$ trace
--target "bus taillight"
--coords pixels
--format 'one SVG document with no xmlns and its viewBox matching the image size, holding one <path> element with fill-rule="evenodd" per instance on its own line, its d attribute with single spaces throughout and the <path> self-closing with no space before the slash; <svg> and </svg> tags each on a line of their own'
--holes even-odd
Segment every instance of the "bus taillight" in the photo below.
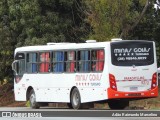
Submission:
<svg viewBox="0 0 160 120">
<path fill-rule="evenodd" d="M 157 73 L 154 73 L 152 77 L 152 80 L 151 89 L 154 89 L 157 85 Z"/>
<path fill-rule="evenodd" d="M 112 89 L 117 91 L 117 87 L 116 83 L 115 76 L 111 74 L 109 74 L 110 87 Z"/>
</svg>

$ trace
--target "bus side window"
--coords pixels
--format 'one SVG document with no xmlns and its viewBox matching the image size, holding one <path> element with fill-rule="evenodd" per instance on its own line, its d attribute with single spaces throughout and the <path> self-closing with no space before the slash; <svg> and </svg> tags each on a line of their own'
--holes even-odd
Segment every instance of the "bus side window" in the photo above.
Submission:
<svg viewBox="0 0 160 120">
<path fill-rule="evenodd" d="M 96 71 L 96 65 L 97 55 L 96 50 L 92 50 L 91 55 L 91 61 L 92 59 L 91 64 L 91 69 L 92 71 Z"/>
<path fill-rule="evenodd" d="M 38 72 L 37 71 L 37 62 L 36 64 L 37 60 L 37 53 L 33 53 L 32 56 L 32 73 Z"/>
<path fill-rule="evenodd" d="M 81 50 L 83 51 L 78 51 L 78 70 L 81 72 L 89 72 L 90 70 L 90 51 L 86 50 Z"/>
<path fill-rule="evenodd" d="M 50 56 L 48 55 L 51 55 L 47 52 L 45 53 L 40 53 L 40 62 L 39 71 L 42 72 L 49 72 L 49 68 Z"/>
<path fill-rule="evenodd" d="M 91 66 L 92 71 L 103 71 L 104 65 L 104 50 L 92 50 L 91 55 L 92 57 L 91 64 L 92 68 Z"/>
<path fill-rule="evenodd" d="M 75 55 L 75 51 L 69 51 L 65 53 L 66 58 L 65 59 L 66 69 L 65 67 L 66 71 L 67 72 L 75 72 L 75 57 L 76 59 Z"/>
<path fill-rule="evenodd" d="M 26 59 L 27 63 L 26 67 L 27 66 L 26 70 L 27 68 L 27 73 L 31 73 L 31 56 L 30 58 L 31 54 L 27 53 L 27 58 L 26 56 L 27 60 Z"/>
<path fill-rule="evenodd" d="M 96 71 L 103 71 L 104 63 L 104 51 L 102 50 L 98 50 L 97 53 L 97 60 L 98 60 L 96 64 Z"/>
<path fill-rule="evenodd" d="M 52 61 L 52 66 L 53 72 L 63 72 L 64 70 L 64 52 L 62 51 L 57 51 L 53 52 L 52 58 L 53 56 Z"/>
<path fill-rule="evenodd" d="M 37 72 L 37 67 L 38 65 L 37 64 L 37 59 L 38 61 L 37 57 L 38 59 L 38 54 L 36 53 L 27 53 L 27 72 L 29 73 L 33 73 Z"/>
<path fill-rule="evenodd" d="M 51 69 L 54 73 L 55 72 L 55 68 L 56 56 L 56 52 L 52 52 L 52 56 Z"/>
</svg>

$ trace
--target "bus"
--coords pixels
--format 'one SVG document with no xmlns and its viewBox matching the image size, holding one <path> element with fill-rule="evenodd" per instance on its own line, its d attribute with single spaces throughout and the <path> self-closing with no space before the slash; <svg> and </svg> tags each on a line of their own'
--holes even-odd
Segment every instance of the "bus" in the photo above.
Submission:
<svg viewBox="0 0 160 120">
<path fill-rule="evenodd" d="M 153 98 L 158 96 L 157 64 L 156 57 L 155 42 L 151 41 L 141 40 L 126 40 L 114 39 L 114 40 L 103 42 L 97 42 L 93 40 L 89 40 L 84 43 L 48 43 L 47 45 L 31 46 L 20 47 L 15 49 L 14 57 L 14 61 L 12 64 L 12 68 L 14 71 L 15 76 L 14 83 L 14 93 L 16 101 L 29 101 L 31 108 L 35 109 L 40 107 L 49 103 L 66 103 L 70 108 L 77 109 L 83 108 L 83 107 L 96 102 L 106 102 L 111 109 L 124 109 L 129 105 L 129 101 L 148 98 Z"/>
</svg>

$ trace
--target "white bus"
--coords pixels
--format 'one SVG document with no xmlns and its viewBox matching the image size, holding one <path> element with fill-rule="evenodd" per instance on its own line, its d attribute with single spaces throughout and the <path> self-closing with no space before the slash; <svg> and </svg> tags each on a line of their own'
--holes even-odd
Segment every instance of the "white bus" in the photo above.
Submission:
<svg viewBox="0 0 160 120">
<path fill-rule="evenodd" d="M 157 66 L 156 57 L 155 44 L 153 41 L 133 40 L 122 40 L 106 42 L 94 42 L 93 40 L 86 43 L 50 43 L 46 45 L 40 46 L 28 46 L 24 47 L 16 48 L 14 56 L 15 60 L 12 64 L 12 68 L 15 72 L 14 88 L 15 100 L 18 101 L 30 101 L 31 108 L 38 108 L 45 103 L 60 102 L 67 103 L 71 108 L 78 109 L 86 104 L 97 102 L 108 102 L 110 109 L 122 109 L 129 105 L 129 101 L 133 100 L 156 97 L 158 96 Z"/>
</svg>

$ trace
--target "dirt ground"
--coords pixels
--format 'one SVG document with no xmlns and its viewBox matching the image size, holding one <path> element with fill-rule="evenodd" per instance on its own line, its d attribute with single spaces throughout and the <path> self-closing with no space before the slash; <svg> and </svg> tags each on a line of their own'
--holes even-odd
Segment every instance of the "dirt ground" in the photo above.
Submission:
<svg viewBox="0 0 160 120">
<path fill-rule="evenodd" d="M 7 107 L 24 107 L 26 106 L 26 102 L 16 102 L 14 99 L 13 85 L 9 83 L 6 84 L 2 86 L 0 86 L 0 107 L 4 106 Z M 129 107 L 131 109 L 157 109 L 155 110 L 160 109 L 160 94 L 159 97 L 155 98 L 151 98 L 143 100 L 141 100 L 131 101 Z M 106 102 L 106 104 L 101 104 L 95 103 L 94 106 L 94 108 L 103 109 L 107 109 L 109 108 Z M 49 106 L 56 107 L 67 107 L 67 105 L 65 104 L 61 104 L 51 103 L 53 104 L 49 104 Z M 159 90 L 159 95 L 160 93 L 160 88 Z"/>
<path fill-rule="evenodd" d="M 12 107 L 16 106 L 14 107 L 19 106 L 17 107 L 25 106 L 26 102 L 15 102 L 14 97 L 13 85 L 9 83 L 6 84 L 2 86 L 0 86 L 0 106 L 6 106 L 10 107 L 9 106 L 11 107 L 14 106 Z"/>
</svg>

